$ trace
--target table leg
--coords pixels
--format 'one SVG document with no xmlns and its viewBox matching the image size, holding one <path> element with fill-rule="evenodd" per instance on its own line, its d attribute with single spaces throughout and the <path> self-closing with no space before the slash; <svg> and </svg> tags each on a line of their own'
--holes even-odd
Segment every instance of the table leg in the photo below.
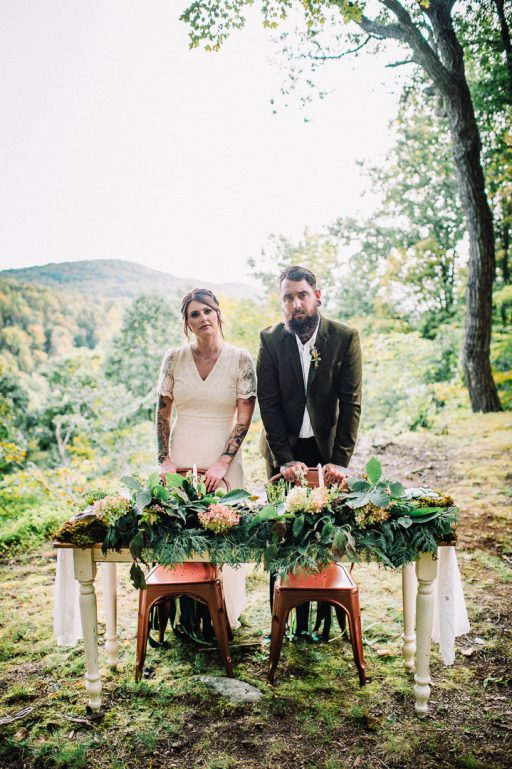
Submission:
<svg viewBox="0 0 512 769">
<path fill-rule="evenodd" d="M 92 559 L 92 549 L 74 549 L 74 558 L 75 577 L 80 584 L 80 594 L 79 599 L 85 657 L 86 666 L 85 681 L 85 686 L 89 699 L 89 705 L 92 711 L 99 711 L 101 706 L 101 692 L 102 686 L 98 662 L 97 611 L 97 605 L 94 584 L 96 573 L 96 565 Z"/>
<path fill-rule="evenodd" d="M 115 669 L 118 664 L 118 653 L 119 645 L 117 637 L 117 564 L 114 562 L 104 562 L 101 567 L 103 580 L 104 599 L 106 622 L 106 629 L 105 648 L 107 655 L 108 663 L 111 668 Z"/>
<path fill-rule="evenodd" d="M 414 689 L 416 714 L 420 717 L 425 717 L 428 711 L 428 702 L 430 695 L 430 664 L 431 640 L 434 604 L 433 583 L 437 573 L 437 559 L 432 553 L 422 553 L 416 565 L 416 572 L 418 580 L 418 587 L 416 609 L 416 636 L 417 640 L 415 684 Z"/>
<path fill-rule="evenodd" d="M 405 669 L 411 673 L 414 669 L 414 658 L 416 650 L 415 616 L 416 612 L 416 595 L 417 583 L 415 573 L 415 563 L 410 563 L 402 568 L 402 585 L 403 607 L 403 640 L 402 651 Z"/>
</svg>

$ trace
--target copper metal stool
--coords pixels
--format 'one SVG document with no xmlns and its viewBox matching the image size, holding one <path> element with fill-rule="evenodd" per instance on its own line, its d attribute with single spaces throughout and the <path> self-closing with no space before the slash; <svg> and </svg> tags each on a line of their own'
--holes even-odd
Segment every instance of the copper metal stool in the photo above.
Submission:
<svg viewBox="0 0 512 769">
<path fill-rule="evenodd" d="M 162 642 L 169 611 L 169 598 L 186 595 L 205 604 L 209 610 L 217 642 L 220 657 L 229 677 L 233 677 L 233 670 L 229 647 L 229 639 L 233 637 L 227 616 L 219 567 L 213 564 L 198 562 L 187 562 L 171 568 L 156 565 L 146 578 L 147 590 L 139 590 L 139 597 L 136 664 L 136 681 L 141 679 L 146 653 L 149 631 L 149 617 L 151 608 L 155 606 L 157 610 L 160 642 Z M 183 476 L 188 472 L 190 468 L 181 468 L 176 471 Z M 227 490 L 230 488 L 228 482 L 224 480 Z M 201 475 L 205 470 L 197 470 Z"/>
<path fill-rule="evenodd" d="M 155 566 L 146 579 L 147 589 L 139 591 L 139 602 L 136 663 L 136 681 L 141 679 L 146 652 L 149 630 L 149 614 L 151 607 L 159 601 L 185 594 L 202 602 L 208 606 L 217 641 L 219 655 L 224 665 L 227 676 L 234 677 L 229 645 L 230 630 L 225 605 L 219 568 L 213 564 L 188 562 L 172 568 Z"/>
<path fill-rule="evenodd" d="M 290 611 L 303 603 L 313 601 L 322 601 L 333 605 L 341 630 L 345 628 L 345 618 L 348 618 L 351 642 L 360 685 L 365 685 L 367 679 L 365 675 L 358 587 L 342 564 L 332 563 L 320 572 L 303 572 L 287 575 L 286 582 L 279 578 L 275 582 L 273 601 L 270 655 L 268 675 L 269 682 L 273 682 L 280 656 L 287 619 Z M 318 485 L 318 471 L 314 468 L 309 468 L 306 476 L 307 486 L 314 487 Z M 270 480 L 277 480 L 282 476 L 278 475 Z"/>
<path fill-rule="evenodd" d="M 358 670 L 360 686 L 366 685 L 363 650 L 358 588 L 345 568 L 338 563 L 332 563 L 318 573 L 289 574 L 285 584 L 279 577 L 276 581 L 274 594 L 268 679 L 272 684 L 280 656 L 287 618 L 291 609 L 304 602 L 317 600 L 333 604 L 341 627 L 343 627 L 344 617 L 348 618 L 354 660 Z"/>
</svg>

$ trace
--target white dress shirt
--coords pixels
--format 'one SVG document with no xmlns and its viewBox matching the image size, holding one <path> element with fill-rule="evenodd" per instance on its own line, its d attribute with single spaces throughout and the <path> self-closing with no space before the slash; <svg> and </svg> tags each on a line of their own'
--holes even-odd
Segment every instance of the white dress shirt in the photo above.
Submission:
<svg viewBox="0 0 512 769">
<path fill-rule="evenodd" d="M 295 335 L 296 339 L 303 373 L 304 385 L 304 391 L 307 392 L 307 383 L 312 359 L 311 352 L 315 344 L 319 326 L 319 322 L 314 333 L 310 339 L 306 343 L 302 343 L 298 335 Z M 314 434 L 306 404 L 301 429 L 299 434 L 299 438 L 311 438 Z"/>
</svg>

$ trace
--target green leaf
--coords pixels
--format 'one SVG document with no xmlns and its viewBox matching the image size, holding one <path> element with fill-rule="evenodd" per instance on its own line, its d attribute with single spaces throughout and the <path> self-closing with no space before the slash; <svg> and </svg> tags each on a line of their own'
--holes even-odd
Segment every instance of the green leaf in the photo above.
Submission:
<svg viewBox="0 0 512 769">
<path fill-rule="evenodd" d="M 217 503 L 222 502 L 222 500 L 214 495 L 208 494 L 201 498 L 200 502 L 203 507 L 208 505 Z"/>
<path fill-rule="evenodd" d="M 305 520 L 304 515 L 300 515 L 295 518 L 292 528 L 292 533 L 294 537 L 298 537 L 302 531 L 304 526 Z"/>
<path fill-rule="evenodd" d="M 123 476 L 121 479 L 121 483 L 129 489 L 133 491 L 139 491 L 142 487 L 139 481 L 132 477 L 128 476 Z"/>
<path fill-rule="evenodd" d="M 277 508 L 273 505 L 265 505 L 256 517 L 261 522 L 269 520 L 275 520 L 278 516 Z"/>
<path fill-rule="evenodd" d="M 343 529 L 337 528 L 333 539 L 332 546 L 332 553 L 335 558 L 341 558 L 345 553 L 347 544 L 347 540 L 346 535 Z"/>
<path fill-rule="evenodd" d="M 182 502 L 187 503 L 189 502 L 189 498 L 183 489 L 178 488 L 174 488 L 171 492 L 171 496 L 178 500 Z"/>
<path fill-rule="evenodd" d="M 152 496 L 162 501 L 168 501 L 169 497 L 169 493 L 167 489 L 162 485 L 158 485 L 152 488 Z"/>
<path fill-rule="evenodd" d="M 324 526 L 322 530 L 321 539 L 322 544 L 328 543 L 332 535 L 334 528 L 332 521 L 328 521 Z"/>
<path fill-rule="evenodd" d="M 146 487 L 148 490 L 152 490 L 152 489 L 160 484 L 160 474 L 156 472 L 149 474 L 149 476 L 147 482 Z"/>
<path fill-rule="evenodd" d="M 152 499 L 152 495 L 150 491 L 143 490 L 136 493 L 136 502 L 139 507 L 143 508 L 150 504 Z"/>
<path fill-rule="evenodd" d="M 393 498 L 399 498 L 403 496 L 405 492 L 405 490 L 402 484 L 398 482 L 390 482 L 389 487 L 390 491 Z"/>
<path fill-rule="evenodd" d="M 129 542 L 129 547 L 131 554 L 134 559 L 140 559 L 144 545 L 144 538 L 143 533 L 139 531 Z"/>
<path fill-rule="evenodd" d="M 251 496 L 250 492 L 243 489 L 233 489 L 228 492 L 222 497 L 217 500 L 223 504 L 234 504 L 243 500 Z"/>
<path fill-rule="evenodd" d="M 130 569 L 130 577 L 133 584 L 136 589 L 140 589 L 142 590 L 146 589 L 146 582 L 144 572 L 141 567 L 137 563 L 133 563 Z"/>
<path fill-rule="evenodd" d="M 166 473 L 165 476 L 166 484 L 168 488 L 177 487 L 183 487 L 184 482 L 184 478 L 180 475 L 176 473 Z"/>
<path fill-rule="evenodd" d="M 265 549 L 264 554 L 264 561 L 266 568 L 277 556 L 278 552 L 278 548 L 276 544 L 272 543 Z"/>
<path fill-rule="evenodd" d="M 442 510 L 438 510 L 427 514 L 419 515 L 415 515 L 412 519 L 412 523 L 417 524 L 423 524 L 435 519 L 441 514 Z"/>
<path fill-rule="evenodd" d="M 371 491 L 369 495 L 369 499 L 372 503 L 378 507 L 384 507 L 390 502 L 390 498 L 384 489 L 378 488 Z"/>
<path fill-rule="evenodd" d="M 431 513 L 435 513 L 437 514 L 443 511 L 443 508 L 437 507 L 425 507 L 423 508 L 416 508 L 411 510 L 409 514 L 414 517 L 418 517 L 426 515 Z"/>
<path fill-rule="evenodd" d="M 410 527 L 412 525 L 413 521 L 409 516 L 402 516 L 398 518 L 397 517 L 396 521 L 399 525 L 406 529 Z"/>
<path fill-rule="evenodd" d="M 369 494 L 356 495 L 354 499 L 347 500 L 346 505 L 352 509 L 357 509 L 364 506 L 369 503 L 371 498 Z"/>
<path fill-rule="evenodd" d="M 349 487 L 351 491 L 358 492 L 365 491 L 369 489 L 371 485 L 368 481 L 364 480 L 349 480 Z"/>
<path fill-rule="evenodd" d="M 377 483 L 380 479 L 382 474 L 382 469 L 381 465 L 379 461 L 376 457 L 372 457 L 366 465 L 366 470 L 370 481 L 372 485 Z"/>
</svg>

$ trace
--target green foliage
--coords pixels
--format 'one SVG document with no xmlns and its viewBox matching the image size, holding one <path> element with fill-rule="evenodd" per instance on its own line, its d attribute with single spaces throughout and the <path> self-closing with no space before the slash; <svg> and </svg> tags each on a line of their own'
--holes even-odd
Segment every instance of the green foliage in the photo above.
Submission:
<svg viewBox="0 0 512 769">
<path fill-rule="evenodd" d="M 346 554 L 353 560 L 370 559 L 397 568 L 417 558 L 420 552 L 434 552 L 440 539 L 452 539 L 456 513 L 453 502 L 425 489 L 405 491 L 401 483 L 382 479 L 382 469 L 378 460 L 372 457 L 366 467 L 368 480 L 352 478 L 347 489 L 307 489 L 280 482 L 276 490 L 268 489 L 273 502 L 259 507 L 247 506 L 248 492 L 239 489 L 231 491 L 222 498 L 222 504 L 237 509 L 237 523 L 220 535 L 207 528 L 200 515 L 210 508 L 216 498 L 204 492 L 204 484 L 188 476 L 171 486 L 172 474 L 167 475 L 168 487 L 154 486 L 158 477 L 155 473 L 144 484 L 130 476 L 122 480 L 131 493 L 131 504 L 128 510 L 113 517 L 106 516 L 105 498 L 64 525 L 56 536 L 57 540 L 85 546 L 103 538 L 103 552 L 128 547 L 134 560 L 130 576 L 136 587 L 143 588 L 146 580 L 139 564 L 154 561 L 170 567 L 207 551 L 210 562 L 236 565 L 248 561 L 263 562 L 268 571 L 284 574 L 304 568 L 315 571 L 322 565 Z"/>
<path fill-rule="evenodd" d="M 107 375 L 117 384 L 124 384 L 132 395 L 144 398 L 143 407 L 148 411 L 152 411 L 154 399 L 151 394 L 155 392 L 159 369 L 165 350 L 181 342 L 182 334 L 176 309 L 161 295 L 153 293 L 140 295 L 126 311 L 120 333 L 113 341 L 112 350 L 106 364 Z"/>
</svg>

